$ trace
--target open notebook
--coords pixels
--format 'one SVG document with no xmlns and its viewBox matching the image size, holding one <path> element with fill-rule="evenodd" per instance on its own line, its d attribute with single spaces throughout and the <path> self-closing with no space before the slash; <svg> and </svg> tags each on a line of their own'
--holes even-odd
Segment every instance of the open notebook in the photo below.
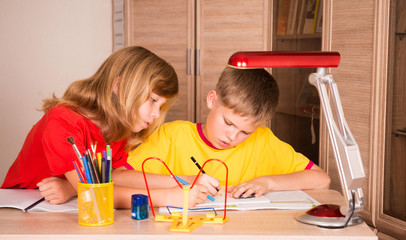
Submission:
<svg viewBox="0 0 406 240">
<path fill-rule="evenodd" d="M 14 208 L 23 210 L 35 202 L 42 198 L 38 189 L 0 189 L 0 208 Z M 37 211 L 60 212 L 78 212 L 78 207 L 77 198 L 73 198 L 65 203 L 56 205 L 52 205 L 47 201 L 43 201 L 28 211 Z"/>
<path fill-rule="evenodd" d="M 260 197 L 256 198 L 237 199 L 229 196 L 231 195 L 227 195 L 227 210 L 248 210 L 271 209 L 309 209 L 316 205 L 320 205 L 320 203 L 306 193 L 300 190 L 295 191 L 276 191 L 267 193 Z M 214 208 L 216 210 L 223 210 L 224 208 L 225 195 L 224 191 L 220 191 L 215 197 L 215 201 L 206 200 L 204 203 L 196 205 L 197 206 L 188 211 L 209 211 Z M 169 206 L 167 207 L 160 207 L 158 211 L 162 214 L 166 214 L 170 212 L 177 212 L 183 210 L 180 208 L 174 208 Z"/>
</svg>

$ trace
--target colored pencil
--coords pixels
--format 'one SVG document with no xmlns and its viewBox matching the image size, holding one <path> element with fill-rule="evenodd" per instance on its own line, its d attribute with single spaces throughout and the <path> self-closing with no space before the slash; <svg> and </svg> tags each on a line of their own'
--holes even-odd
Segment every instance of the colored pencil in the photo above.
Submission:
<svg viewBox="0 0 406 240">
<path fill-rule="evenodd" d="M 80 169 L 77 162 L 75 161 L 73 161 L 74 166 L 76 170 L 81 182 L 84 183 L 86 183 L 86 180 L 83 174 L 83 173 Z"/>
<path fill-rule="evenodd" d="M 82 156 L 83 166 L 84 164 L 85 173 L 87 181 L 87 183 L 93 184 L 89 169 L 89 165 L 88 167 L 86 156 L 84 156 L 83 158 Z"/>
<path fill-rule="evenodd" d="M 111 166 L 110 164 L 110 160 L 107 159 L 105 162 L 105 181 L 106 183 L 110 182 L 110 166 Z"/>
<path fill-rule="evenodd" d="M 91 171 L 92 171 L 91 173 L 94 178 L 95 183 L 100 183 L 100 181 L 98 176 L 98 172 L 95 165 L 95 161 L 94 160 L 96 159 L 93 160 L 91 155 L 89 153 L 87 156 L 91 166 Z"/>
<path fill-rule="evenodd" d="M 101 162 L 102 156 L 100 152 L 98 153 L 97 154 L 97 159 L 99 167 L 99 171 L 101 174 L 101 165 L 102 167 Z"/>
<path fill-rule="evenodd" d="M 104 156 L 101 160 L 101 173 L 102 183 L 106 183 L 106 172 L 105 174 L 106 168 L 105 159 Z"/>
</svg>

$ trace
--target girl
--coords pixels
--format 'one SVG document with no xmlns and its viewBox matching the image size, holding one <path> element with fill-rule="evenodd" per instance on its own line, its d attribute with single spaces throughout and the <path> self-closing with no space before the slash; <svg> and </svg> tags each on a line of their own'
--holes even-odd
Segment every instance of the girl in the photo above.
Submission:
<svg viewBox="0 0 406 240">
<path fill-rule="evenodd" d="M 178 93 L 178 79 L 173 67 L 153 53 L 146 49 L 138 46 L 131 46 L 117 51 L 110 56 L 90 78 L 73 82 L 65 92 L 62 98 L 52 97 L 43 101 L 42 109 L 45 114 L 30 131 L 18 156 L 10 168 L 3 183 L 2 188 L 39 188 L 42 196 L 52 204 L 64 203 L 72 197 L 76 195 L 79 178 L 74 168 L 73 161 L 77 158 L 71 144 L 66 139 L 72 136 L 79 151 L 83 153 L 95 144 L 97 153 L 106 149 L 106 144 L 110 144 L 113 154 L 112 165 L 113 169 L 123 166 L 127 163 L 127 153 L 134 145 L 138 144 L 148 137 L 163 121 L 166 113 Z M 115 207 L 130 207 L 130 196 L 134 193 L 146 193 L 145 189 L 141 190 L 115 186 Z M 192 205 L 205 200 L 206 190 L 203 186 L 199 186 L 191 193 Z M 165 198 L 155 197 L 157 205 L 169 205 L 173 202 L 165 202 Z M 164 195 L 172 189 L 155 189 L 156 194 Z M 182 199 L 182 190 L 177 190 L 178 199 Z"/>
</svg>

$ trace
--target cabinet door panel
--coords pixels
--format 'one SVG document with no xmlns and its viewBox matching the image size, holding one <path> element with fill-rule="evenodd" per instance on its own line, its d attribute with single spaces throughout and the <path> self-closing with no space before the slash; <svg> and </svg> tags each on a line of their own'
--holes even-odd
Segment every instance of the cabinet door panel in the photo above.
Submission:
<svg viewBox="0 0 406 240">
<path fill-rule="evenodd" d="M 405 239 L 406 235 L 406 190 L 405 186 L 406 182 L 406 152 L 405 148 L 406 144 L 406 99 L 405 95 L 406 87 L 406 71 L 404 67 L 406 62 L 406 43 L 400 34 L 405 32 L 406 26 L 406 2 L 402 0 L 392 0 L 390 3 L 390 9 L 388 71 L 386 114 L 385 156 L 382 160 L 381 167 L 377 171 L 381 178 L 380 187 L 380 192 L 374 197 L 378 198 L 379 207 L 376 211 L 376 225 L 379 231 L 396 238 L 401 239 Z"/>
<path fill-rule="evenodd" d="M 126 0 L 126 21 L 127 45 L 140 45 L 152 51 L 164 59 L 172 65 L 177 73 L 179 81 L 179 97 L 177 101 L 167 114 L 166 121 L 170 121 L 179 119 L 194 121 L 194 80 L 192 76 L 193 72 L 187 75 L 187 57 L 188 49 L 192 49 L 194 25 L 193 22 L 194 12 L 194 2 L 186 0 Z"/>
<path fill-rule="evenodd" d="M 221 72 L 227 64 L 229 58 L 234 52 L 241 51 L 254 51 L 269 50 L 270 44 L 270 30 L 269 1 L 265 0 L 254 0 L 250 1 L 238 0 L 218 0 L 214 1 L 206 0 L 197 0 L 196 47 L 200 53 L 200 59 L 199 64 L 201 74 L 196 76 L 196 98 L 197 104 L 196 108 L 197 122 L 204 122 L 208 112 L 206 105 L 206 97 L 208 92 L 215 87 Z"/>
</svg>

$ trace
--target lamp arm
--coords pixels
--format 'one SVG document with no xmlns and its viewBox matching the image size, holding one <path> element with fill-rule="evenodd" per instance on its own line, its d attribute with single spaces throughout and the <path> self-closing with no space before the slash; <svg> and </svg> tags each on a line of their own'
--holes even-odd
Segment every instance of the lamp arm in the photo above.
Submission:
<svg viewBox="0 0 406 240">
<path fill-rule="evenodd" d="M 345 119 L 339 95 L 337 86 L 331 75 L 326 73 L 326 68 L 318 68 L 316 73 L 309 74 L 309 82 L 317 88 L 320 98 L 321 104 L 328 129 L 340 177 L 342 189 L 347 205 L 341 207 L 342 214 L 347 216 L 350 211 L 354 208 L 354 212 L 360 212 L 363 207 L 363 200 L 362 185 L 365 175 L 359 149 L 357 144 L 353 137 Z M 335 109 L 338 126 L 333 116 L 327 89 L 329 87 Z M 353 195 L 355 199 L 355 204 L 353 207 Z"/>
</svg>

